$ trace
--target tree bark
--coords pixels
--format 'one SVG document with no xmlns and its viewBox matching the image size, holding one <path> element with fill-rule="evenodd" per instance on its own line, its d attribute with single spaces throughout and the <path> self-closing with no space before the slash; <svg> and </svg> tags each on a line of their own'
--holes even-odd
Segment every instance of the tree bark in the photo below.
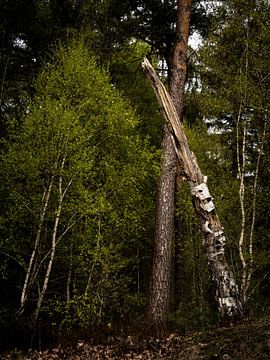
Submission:
<svg viewBox="0 0 270 360">
<path fill-rule="evenodd" d="M 47 209 L 50 197 L 53 184 L 54 180 L 54 176 L 52 176 L 50 180 L 48 189 L 45 190 L 42 199 L 42 203 L 43 207 L 40 213 L 38 228 L 35 242 L 27 270 L 25 278 L 22 292 L 21 297 L 21 303 L 20 310 L 22 313 L 27 298 L 29 287 L 29 285 L 33 268 L 33 264 L 35 259 L 37 250 L 40 243 L 41 234 L 45 216 Z"/>
<path fill-rule="evenodd" d="M 150 82 L 155 92 L 163 113 L 167 125 L 170 131 L 170 138 L 173 145 L 181 168 L 188 182 L 190 190 L 192 195 L 195 212 L 200 222 L 203 236 L 203 243 L 207 254 L 209 266 L 212 277 L 216 290 L 216 298 L 219 310 L 224 317 L 234 318 L 242 316 L 242 307 L 239 296 L 239 291 L 232 272 L 227 262 L 225 255 L 225 236 L 224 232 L 206 183 L 207 179 L 202 173 L 199 167 L 195 156 L 190 149 L 181 123 L 174 105 L 166 89 L 159 79 L 153 68 L 146 58 L 142 64 L 144 71 Z"/>
<path fill-rule="evenodd" d="M 57 235 L 59 224 L 60 218 L 62 211 L 63 201 L 68 190 L 72 182 L 71 178 L 63 192 L 63 177 L 60 172 L 58 186 L 59 195 L 58 206 L 55 215 L 54 226 L 52 234 L 51 248 L 50 252 L 50 256 L 45 275 L 41 293 L 40 292 L 39 296 L 34 316 L 34 325 L 35 325 L 39 315 L 43 301 L 44 297 L 46 293 L 53 264 L 55 256 L 57 243 Z M 63 171 L 66 159 L 64 157 L 61 164 L 61 171 Z"/>
<path fill-rule="evenodd" d="M 177 16 L 176 23 L 175 40 L 173 45 L 166 60 L 168 64 L 168 71 L 169 91 L 171 98 L 179 117 L 180 121 L 182 120 L 184 103 L 183 99 L 184 95 L 186 79 L 187 78 L 188 56 L 188 49 L 189 27 L 191 11 L 190 9 L 191 5 L 191 0 L 178 0 Z"/>
<path fill-rule="evenodd" d="M 152 265 L 150 283 L 147 318 L 151 324 L 165 324 L 169 306 L 171 291 L 172 246 L 174 233 L 175 188 L 176 182 L 176 168 L 177 160 L 173 144 L 170 139 L 170 133 L 165 123 L 162 147 L 162 164 L 157 197 L 153 261 Z M 184 88 L 187 74 L 188 42 L 189 31 L 190 9 L 191 0 L 178 0 L 178 2 L 175 37 L 172 48 L 168 52 L 167 61 L 169 72 L 168 71 L 169 90 L 180 120 L 182 118 L 183 110 L 183 102 Z"/>
<path fill-rule="evenodd" d="M 50 276 L 55 255 L 56 249 L 57 232 L 61 213 L 62 209 L 63 196 L 62 193 L 62 177 L 60 174 L 59 185 L 59 201 L 58 208 L 56 212 L 53 231 L 52 236 L 52 241 L 51 245 L 50 258 L 48 263 L 46 272 L 43 284 L 41 293 L 39 294 L 39 298 L 37 304 L 34 317 L 34 323 L 36 323 L 41 307 L 45 294 L 47 289 Z"/>
<path fill-rule="evenodd" d="M 164 325 L 166 320 L 166 316 L 168 312 L 171 289 L 171 278 L 172 242 L 174 231 L 175 184 L 176 164 L 176 156 L 167 126 L 164 126 L 164 136 L 162 144 L 163 155 L 162 162 L 162 172 L 160 177 L 157 202 L 156 207 L 156 219 L 153 260 L 151 272 L 148 306 L 148 319 L 151 324 Z"/>
</svg>

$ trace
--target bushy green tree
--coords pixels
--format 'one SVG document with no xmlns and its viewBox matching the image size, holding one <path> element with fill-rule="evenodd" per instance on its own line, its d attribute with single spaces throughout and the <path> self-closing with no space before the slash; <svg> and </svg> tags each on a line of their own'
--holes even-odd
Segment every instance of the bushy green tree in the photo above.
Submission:
<svg viewBox="0 0 270 360">
<path fill-rule="evenodd" d="M 1 251 L 13 256 L 23 271 L 13 284 L 13 289 L 9 295 L 15 298 L 13 306 L 36 319 L 50 313 L 54 315 L 56 325 L 62 324 L 90 326 L 112 321 L 140 308 L 143 302 L 148 263 L 147 253 L 153 222 L 153 191 L 156 171 L 155 154 L 151 153 L 145 140 L 141 140 L 136 131 L 138 120 L 128 103 L 112 85 L 106 73 L 98 69 L 94 58 L 81 43 L 65 47 L 60 47 L 40 75 L 36 84 L 36 96 L 25 110 L 21 126 L 13 125 L 9 141 L 5 144 L 5 153 L 1 158 L 1 194 L 4 205 L 1 210 L 2 245 Z M 5 268 L 6 276 L 2 272 L 1 283 L 8 285 L 13 272 L 10 262 Z M 1 307 L 5 309 L 7 304 L 1 300 Z"/>
</svg>

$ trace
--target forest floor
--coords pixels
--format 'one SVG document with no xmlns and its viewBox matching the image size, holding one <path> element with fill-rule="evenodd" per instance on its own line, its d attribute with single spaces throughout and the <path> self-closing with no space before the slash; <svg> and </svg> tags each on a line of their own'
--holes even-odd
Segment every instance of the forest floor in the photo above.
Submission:
<svg viewBox="0 0 270 360">
<path fill-rule="evenodd" d="M 138 359 L 145 360 L 151 359 L 158 360 L 212 360 L 216 359 L 223 360 L 244 360 L 255 359 L 257 360 L 270 359 L 270 320 L 245 323 L 229 327 L 222 327 L 202 332 L 190 332 L 189 334 L 183 335 L 172 333 L 161 339 L 153 338 L 146 340 L 140 341 L 135 337 L 129 336 L 126 338 L 109 338 L 107 342 L 102 344 L 94 344 L 81 340 L 71 347 L 64 347 L 60 345 L 43 351 L 30 350 L 24 353 L 18 350 L 13 351 L 0 354 L 0 359 L 35 360 L 50 360 L 57 359 L 80 360 L 103 360 L 107 359 L 118 360 Z"/>
</svg>

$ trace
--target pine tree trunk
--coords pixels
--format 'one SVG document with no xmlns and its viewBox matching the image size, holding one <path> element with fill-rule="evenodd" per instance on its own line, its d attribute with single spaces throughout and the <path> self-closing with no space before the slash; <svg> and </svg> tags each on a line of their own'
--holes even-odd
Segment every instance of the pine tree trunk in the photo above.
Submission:
<svg viewBox="0 0 270 360">
<path fill-rule="evenodd" d="M 163 153 L 162 164 L 162 171 L 159 183 L 158 195 L 156 207 L 156 220 L 153 261 L 152 265 L 148 304 L 148 320 L 157 326 L 163 326 L 166 321 L 166 316 L 168 312 L 171 290 L 172 242 L 174 231 L 175 186 L 176 156 L 167 126 L 164 126 L 164 136 L 162 146 Z"/>
<path fill-rule="evenodd" d="M 170 138 L 170 134 L 165 123 L 162 147 L 162 162 L 157 199 L 155 228 L 154 249 L 153 261 L 151 273 L 148 307 L 148 321 L 152 324 L 157 326 L 165 323 L 168 312 L 171 293 L 172 263 L 172 248 L 174 232 L 175 189 L 176 171 L 177 158 Z M 169 50 L 167 55 L 169 89 L 174 105 L 177 110 L 180 119 L 182 118 L 183 108 L 183 98 L 187 72 L 188 44 L 189 30 L 190 10 L 191 0 L 178 0 L 175 37 L 173 45 Z"/>
<path fill-rule="evenodd" d="M 178 0 L 177 14 L 175 36 L 174 44 L 170 50 L 167 58 L 168 68 L 168 73 L 169 91 L 171 98 L 176 110 L 179 117 L 180 121 L 182 121 L 184 102 L 184 97 L 185 85 L 187 76 L 188 56 L 188 51 L 189 27 L 191 11 L 191 0 Z"/>
<path fill-rule="evenodd" d="M 195 212 L 200 222 L 203 236 L 203 240 L 208 259 L 209 267 L 216 290 L 216 298 L 219 310 L 223 316 L 233 318 L 242 316 L 242 308 L 239 296 L 239 291 L 232 272 L 225 258 L 225 235 L 206 183 L 207 178 L 202 173 L 199 167 L 195 156 L 190 149 L 176 110 L 168 93 L 164 86 L 159 79 L 152 66 L 146 58 L 142 65 L 145 73 L 149 80 L 155 92 L 165 118 L 167 126 L 170 131 L 171 139 L 181 168 L 188 182 L 192 196 Z"/>
</svg>

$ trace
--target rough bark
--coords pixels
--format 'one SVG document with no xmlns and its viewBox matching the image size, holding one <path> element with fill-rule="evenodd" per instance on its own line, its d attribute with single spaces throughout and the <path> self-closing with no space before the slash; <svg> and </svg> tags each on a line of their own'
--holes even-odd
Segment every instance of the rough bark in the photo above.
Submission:
<svg viewBox="0 0 270 360">
<path fill-rule="evenodd" d="M 165 123 L 162 147 L 162 164 L 157 197 L 153 261 L 151 273 L 148 307 L 148 319 L 152 324 L 164 323 L 168 312 L 171 292 L 172 248 L 174 229 L 175 191 L 176 169 L 177 160 L 173 145 L 170 139 L 170 133 Z M 177 13 L 175 37 L 174 43 L 172 47 L 168 52 L 167 61 L 169 72 L 168 71 L 169 90 L 180 119 L 181 119 L 183 111 L 183 101 L 184 89 L 187 72 L 187 47 L 189 32 L 190 6 L 192 0 L 178 0 L 177 7 Z"/>
<path fill-rule="evenodd" d="M 180 120 L 182 120 L 183 109 L 184 103 L 183 99 L 187 75 L 188 57 L 188 46 L 189 30 L 189 26 L 191 11 L 190 9 L 191 5 L 191 0 L 178 0 L 177 15 L 176 23 L 175 40 L 167 58 L 168 67 L 169 75 L 168 73 L 169 88 L 169 92 L 173 103 L 175 107 L 178 114 Z"/>
<path fill-rule="evenodd" d="M 154 251 L 150 283 L 148 310 L 148 318 L 151 323 L 161 324 L 165 323 L 166 316 L 169 308 L 169 304 L 171 288 L 171 272 L 172 250 L 172 242 L 174 230 L 173 221 L 174 223 L 175 183 L 175 174 L 176 158 L 174 149 L 170 138 L 170 134 L 166 126 L 164 129 L 164 136 L 162 146 L 163 151 L 162 168 L 161 176 L 159 182 L 158 197 L 156 207 L 156 222 L 154 244 Z"/>
<path fill-rule="evenodd" d="M 169 73 L 168 72 L 169 92 L 170 96 L 178 114 L 180 120 L 182 123 L 183 117 L 185 86 L 187 78 L 188 58 L 188 49 L 189 27 L 191 12 L 191 0 L 178 0 L 177 15 L 176 21 L 175 38 L 173 46 L 170 50 L 167 60 Z M 182 225 L 180 217 L 179 217 L 174 220 L 176 232 L 175 230 L 174 252 L 175 254 L 174 262 L 175 260 L 174 269 L 174 305 L 177 310 L 181 302 L 181 298 L 183 298 L 183 287 L 184 283 L 183 270 L 183 246 L 179 243 Z M 176 185 L 175 190 L 178 197 L 180 195 L 183 180 L 179 170 L 179 168 L 176 175 Z"/>
<path fill-rule="evenodd" d="M 210 271 L 216 290 L 216 298 L 219 310 L 223 316 L 233 318 L 242 316 L 242 308 L 239 296 L 239 291 L 232 272 L 227 262 L 225 255 L 225 235 L 220 221 L 206 183 L 207 179 L 202 173 L 199 167 L 195 156 L 190 149 L 181 123 L 176 110 L 168 93 L 156 74 L 153 68 L 146 58 L 142 65 L 145 73 L 149 80 L 155 92 L 163 113 L 167 125 L 170 131 L 170 137 L 174 147 L 181 168 L 188 182 L 192 196 L 195 212 L 200 222 L 203 236 L 203 243 L 207 254 Z"/>
</svg>

